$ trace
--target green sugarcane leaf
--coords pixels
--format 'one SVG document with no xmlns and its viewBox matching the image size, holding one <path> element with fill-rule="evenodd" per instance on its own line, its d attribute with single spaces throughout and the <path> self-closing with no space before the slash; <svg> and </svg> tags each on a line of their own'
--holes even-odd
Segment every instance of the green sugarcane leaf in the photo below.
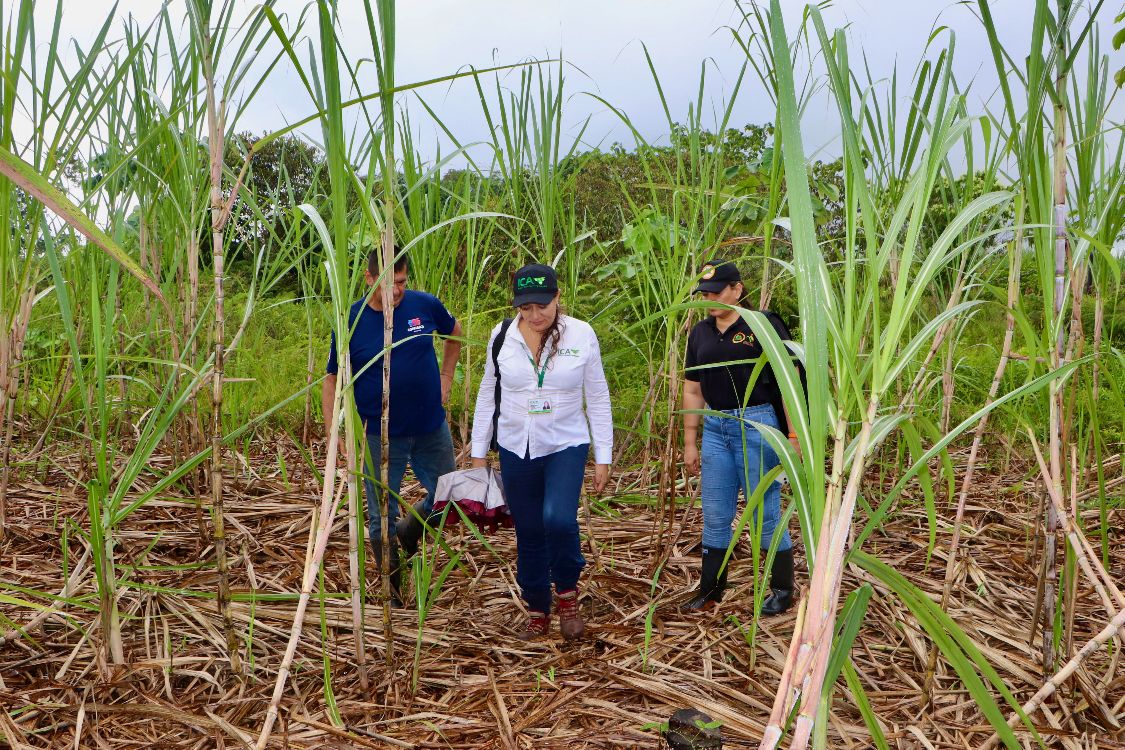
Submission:
<svg viewBox="0 0 1125 750">
<path fill-rule="evenodd" d="M 36 603 L 28 600 L 2 593 L 0 593 L 0 604 L 2 604 L 39 611 L 49 611 L 51 607 Z"/>
<path fill-rule="evenodd" d="M 844 674 L 851 694 L 869 732 L 873 743 L 878 750 L 891 750 L 881 724 L 871 705 L 854 666 L 849 659 L 844 665 Z"/>
<path fill-rule="evenodd" d="M 883 441 L 905 420 L 910 419 L 911 415 L 905 412 L 892 413 L 878 417 L 872 424 L 871 431 L 868 442 L 867 455 L 872 455 Z M 844 450 L 844 461 L 843 468 L 845 472 L 854 460 L 859 446 L 859 436 L 855 435 Z"/>
<path fill-rule="evenodd" d="M 141 282 L 149 291 L 163 303 L 166 301 L 159 286 L 139 265 L 132 257 L 103 231 L 65 195 L 41 175 L 29 164 L 4 147 L 0 145 L 0 173 L 41 202 L 110 256 Z"/>
<path fill-rule="evenodd" d="M 873 590 L 870 584 L 865 583 L 850 593 L 842 609 L 838 620 L 837 629 L 829 662 L 825 675 L 824 685 L 826 692 L 835 683 L 845 665 L 850 663 L 850 655 L 852 647 L 862 625 Z"/>
<path fill-rule="evenodd" d="M 1029 731 L 1042 744 L 1034 725 L 999 675 L 960 626 L 955 623 L 927 594 L 911 583 L 900 573 L 877 558 L 864 552 L 856 547 L 848 557 L 890 588 L 911 611 L 956 672 L 980 709 L 1007 747 L 1018 750 L 1021 746 L 990 691 L 981 679 L 978 671 L 986 677 L 993 687 L 1018 714 Z"/>
<path fill-rule="evenodd" d="M 750 497 L 746 499 L 744 506 L 720 567 L 720 572 L 726 567 L 740 538 L 757 510 L 762 504 L 762 499 L 765 493 L 778 477 L 782 470 L 782 465 L 779 464 L 762 476 L 758 481 Z"/>
<path fill-rule="evenodd" d="M 854 543 L 856 549 L 881 524 L 892 503 L 896 500 L 910 480 L 933 458 L 983 417 L 1006 403 L 1044 387 L 1053 381 L 1070 375 L 1081 365 L 1089 361 L 1093 356 L 1088 356 L 1078 360 L 1072 361 L 1013 390 L 980 409 L 961 423 L 936 443 L 909 467 L 886 495 L 876 510 L 870 517 Z"/>
<path fill-rule="evenodd" d="M 928 541 L 926 555 L 926 566 L 928 567 L 936 541 L 937 521 L 936 502 L 932 479 L 928 466 L 920 469 L 917 475 L 918 480 L 923 492 L 928 531 Z M 921 437 L 916 427 L 908 420 L 901 423 L 901 429 L 912 457 L 916 462 L 924 453 Z"/>
</svg>

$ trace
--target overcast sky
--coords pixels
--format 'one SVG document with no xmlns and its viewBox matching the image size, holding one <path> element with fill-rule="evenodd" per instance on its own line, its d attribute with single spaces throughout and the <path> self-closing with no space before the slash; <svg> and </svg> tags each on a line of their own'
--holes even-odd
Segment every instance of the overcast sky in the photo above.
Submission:
<svg viewBox="0 0 1125 750">
<path fill-rule="evenodd" d="M 642 41 L 651 52 L 675 119 L 683 120 L 698 88 L 701 63 L 708 61 L 708 107 L 718 110 L 727 98 L 745 56 L 727 29 L 742 20 L 734 0 L 412 0 L 398 3 L 397 81 L 404 83 L 449 74 L 470 65 L 480 68 L 562 55 L 566 62 L 566 121 L 572 139 L 580 122 L 592 118 L 583 141 L 590 146 L 632 141 L 619 120 L 588 93 L 595 93 L 625 111 L 646 137 L 659 138 L 668 128 L 643 55 Z M 996 90 L 996 79 L 984 31 L 969 5 L 943 0 L 837 0 L 823 11 L 829 27 L 849 25 L 853 63 L 859 63 L 861 49 L 875 75 L 888 78 L 897 62 L 900 69 L 900 96 L 906 96 L 912 71 L 935 25 L 948 26 L 956 36 L 956 72 L 962 85 L 974 81 L 969 105 L 979 111 Z M 310 114 L 312 105 L 287 60 L 280 65 L 237 127 L 261 134 Z M 487 133 L 477 94 L 469 80 L 427 89 L 422 94 L 462 142 L 481 141 Z M 994 0 L 993 7 L 1003 41 L 1018 59 L 1029 46 L 1032 0 Z M 828 156 L 838 152 L 838 126 L 825 94 L 815 98 L 804 120 L 806 150 Z M 113 7 L 110 0 L 64 0 L 62 36 L 88 41 Z M 370 56 L 365 17 L 359 0 L 340 0 L 344 44 L 352 60 Z M 751 72 L 735 106 L 732 125 L 766 122 L 773 117 L 773 107 Z M 440 136 L 412 95 L 400 99 L 410 112 L 420 149 L 432 156 Z M 148 21 L 158 10 L 156 0 L 120 0 L 116 14 Z M 1120 1 L 1106 2 L 1100 25 L 1106 49 Z M 55 2 L 38 2 L 35 12 L 45 38 L 54 14 Z M 804 3 L 784 1 L 788 29 L 792 35 Z M 307 3 L 279 0 L 278 10 L 295 20 Z M 1115 122 L 1123 121 L 1122 97 L 1117 97 L 1112 111 Z M 241 19 L 258 0 L 248 0 L 235 16 Z M 308 129 L 309 138 L 319 141 L 319 127 Z M 1120 53 L 1115 53 L 1115 68 L 1125 63 Z M 172 2 L 174 12 L 182 12 L 183 2 Z M 517 72 L 506 79 L 513 86 L 518 80 Z M 305 32 L 316 32 L 311 22 Z"/>
</svg>

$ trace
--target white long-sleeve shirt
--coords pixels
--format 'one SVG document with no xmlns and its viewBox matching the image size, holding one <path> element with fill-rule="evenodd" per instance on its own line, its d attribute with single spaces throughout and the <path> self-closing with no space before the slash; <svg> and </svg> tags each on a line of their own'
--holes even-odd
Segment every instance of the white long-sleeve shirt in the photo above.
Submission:
<svg viewBox="0 0 1125 750">
<path fill-rule="evenodd" d="M 588 323 L 566 316 L 560 320 L 561 334 L 557 354 L 547 361 L 541 389 L 532 353 L 519 329 L 518 313 L 507 332 L 498 356 L 502 387 L 497 441 L 500 446 L 516 455 L 537 458 L 568 448 L 592 442 L 596 464 L 610 464 L 612 459 L 613 430 L 610 398 L 596 334 Z M 496 373 L 492 356 L 493 343 L 501 328 L 498 324 L 492 331 L 486 351 L 485 371 L 477 395 L 472 434 L 471 455 L 475 458 L 485 458 L 491 445 Z M 544 350 L 538 367 L 548 358 Z M 544 403 L 550 405 L 549 412 L 544 414 Z"/>
</svg>

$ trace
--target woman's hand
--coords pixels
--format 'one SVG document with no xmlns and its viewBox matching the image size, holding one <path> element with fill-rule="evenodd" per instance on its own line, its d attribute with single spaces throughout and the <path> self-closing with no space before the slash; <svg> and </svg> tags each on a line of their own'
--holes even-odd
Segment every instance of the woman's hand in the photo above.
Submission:
<svg viewBox="0 0 1125 750">
<path fill-rule="evenodd" d="M 475 469 L 476 468 L 487 468 L 488 464 L 487 458 L 477 458 L 475 457 L 471 459 L 471 467 Z"/>
<path fill-rule="evenodd" d="M 795 451 L 798 457 L 801 457 L 801 449 L 798 436 L 794 434 L 790 434 L 788 438 L 791 445 Z"/>
<path fill-rule="evenodd" d="M 698 447 L 693 442 L 685 445 L 683 453 L 683 459 L 686 471 L 691 476 L 695 476 L 699 474 L 700 470 L 700 456 Z"/>
<path fill-rule="evenodd" d="M 594 490 L 595 494 L 599 495 L 603 494 L 608 483 L 610 471 L 610 464 L 596 464 L 594 476 Z"/>
</svg>

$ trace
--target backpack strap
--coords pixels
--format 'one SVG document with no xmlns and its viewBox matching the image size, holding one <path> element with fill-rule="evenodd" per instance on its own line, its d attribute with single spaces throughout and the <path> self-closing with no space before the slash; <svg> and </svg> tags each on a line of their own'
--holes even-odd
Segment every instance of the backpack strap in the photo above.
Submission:
<svg viewBox="0 0 1125 750">
<path fill-rule="evenodd" d="M 508 331 L 514 318 L 506 318 L 502 322 L 499 330 L 492 344 L 491 353 L 495 375 L 494 398 L 494 412 L 492 420 L 492 438 L 491 449 L 498 452 L 498 423 L 500 411 L 501 395 L 501 374 L 499 364 L 499 355 L 505 340 Z"/>
</svg>

